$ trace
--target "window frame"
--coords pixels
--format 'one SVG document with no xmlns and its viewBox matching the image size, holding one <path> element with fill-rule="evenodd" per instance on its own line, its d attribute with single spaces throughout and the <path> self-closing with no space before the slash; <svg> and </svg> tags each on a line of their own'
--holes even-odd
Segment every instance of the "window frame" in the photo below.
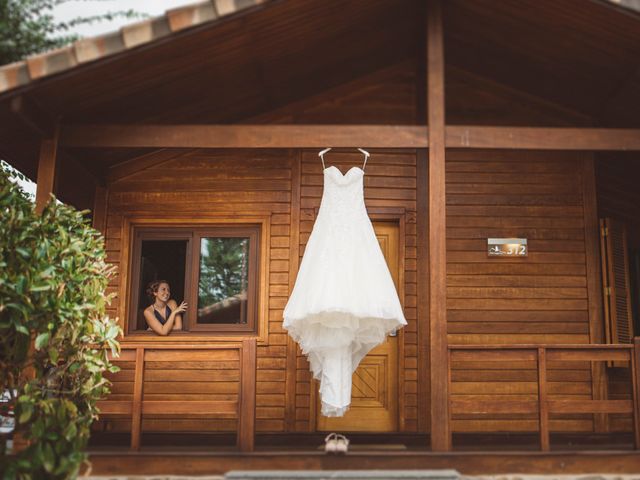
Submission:
<svg viewBox="0 0 640 480">
<path fill-rule="evenodd" d="M 200 224 L 175 224 L 167 225 L 145 224 L 130 224 L 131 256 L 128 264 L 132 279 L 128 283 L 126 298 L 130 299 L 126 313 L 127 336 L 148 336 L 149 331 L 137 329 L 137 321 L 136 314 L 139 303 L 138 293 L 140 288 L 142 240 L 187 240 L 185 259 L 185 281 L 184 285 L 185 299 L 189 306 L 183 317 L 183 330 L 174 331 L 168 336 L 199 336 L 212 335 L 225 337 L 258 335 L 261 314 L 260 309 L 261 296 L 260 285 L 262 276 L 261 272 L 264 224 L 232 222 L 228 223 Z M 198 287 L 200 262 L 200 239 L 210 237 L 244 237 L 250 240 L 248 260 L 249 272 L 247 295 L 247 324 L 197 324 Z"/>
<path fill-rule="evenodd" d="M 229 332 L 255 332 L 257 321 L 257 277 L 258 261 L 257 244 L 259 240 L 259 232 L 257 228 L 232 226 L 222 227 L 204 228 L 194 230 L 193 246 L 198 246 L 198 254 L 191 253 L 192 261 L 190 275 L 192 290 L 186 290 L 192 293 L 188 296 L 191 313 L 189 327 L 189 331 L 198 332 L 204 331 Z M 200 268 L 200 251 L 202 238 L 210 238 L 226 238 L 248 237 L 250 241 L 248 261 L 249 273 L 247 292 L 247 324 L 198 324 L 197 319 L 198 291 Z M 184 275 L 187 276 L 187 270 Z"/>
</svg>

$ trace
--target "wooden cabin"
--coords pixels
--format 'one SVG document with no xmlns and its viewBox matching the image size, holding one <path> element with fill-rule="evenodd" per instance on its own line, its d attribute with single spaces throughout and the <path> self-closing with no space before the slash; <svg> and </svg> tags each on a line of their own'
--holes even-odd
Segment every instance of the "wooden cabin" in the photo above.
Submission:
<svg viewBox="0 0 640 480">
<path fill-rule="evenodd" d="M 38 182 L 37 204 L 40 208 L 50 192 L 72 205 L 91 210 L 93 225 L 105 234 L 108 257 L 120 271 L 109 288 L 116 295 L 109 311 L 125 331 L 111 395 L 103 401 L 90 446 L 94 473 L 219 473 L 236 468 L 455 468 L 465 473 L 548 472 L 636 472 L 640 470 L 638 305 L 640 301 L 640 12 L 608 0 L 402 0 L 210 0 L 0 68 L 0 155 Z M 356 147 L 370 150 L 365 177 L 366 205 L 396 285 L 409 324 L 370 353 L 353 376 L 353 406 L 344 418 L 328 419 L 319 415 L 317 387 L 304 356 L 282 327 L 282 314 L 320 204 L 323 171 L 317 151 L 333 146 L 325 160 L 343 172 L 363 161 Z M 170 281 L 175 299 L 189 302 L 183 330 L 159 337 L 140 318 L 145 281 L 161 277 Z M 351 450 L 346 456 L 328 456 L 320 449 L 326 433 L 337 431 L 351 437 Z M 223 271 L 229 275 L 225 291 L 205 279 Z"/>
</svg>

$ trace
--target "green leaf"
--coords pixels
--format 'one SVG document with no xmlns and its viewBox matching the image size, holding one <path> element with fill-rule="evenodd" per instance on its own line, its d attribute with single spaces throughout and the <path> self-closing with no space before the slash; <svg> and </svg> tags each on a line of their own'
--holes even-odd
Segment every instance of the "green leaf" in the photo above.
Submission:
<svg viewBox="0 0 640 480">
<path fill-rule="evenodd" d="M 39 292 L 44 291 L 51 290 L 51 285 L 46 284 L 42 284 L 44 285 L 31 286 L 30 290 L 32 291 L 30 292 Z"/>
<path fill-rule="evenodd" d="M 59 353 L 57 349 L 58 348 L 52 347 L 48 349 L 48 354 L 49 358 L 53 364 L 57 364 L 58 362 Z"/>
<path fill-rule="evenodd" d="M 18 423 L 23 424 L 29 421 L 33 413 L 33 405 L 30 403 L 24 403 L 20 405 L 20 417 L 19 415 Z"/>
<path fill-rule="evenodd" d="M 55 459 L 56 457 L 53 449 L 50 443 L 46 442 L 43 446 L 43 454 L 42 459 L 43 459 L 42 463 L 46 471 L 50 473 L 54 470 L 55 466 Z"/>
<path fill-rule="evenodd" d="M 26 326 L 18 324 L 19 325 L 15 325 L 15 330 L 26 335 L 30 335 L 30 333 Z"/>
<path fill-rule="evenodd" d="M 40 334 L 36 337 L 35 344 L 35 348 L 39 350 L 46 346 L 48 344 L 50 336 L 49 337 L 49 332 L 45 332 Z"/>
<path fill-rule="evenodd" d="M 70 441 L 74 439 L 77 433 L 77 429 L 76 424 L 72 422 L 67 425 L 67 426 L 64 431 L 64 435 L 67 440 Z"/>
</svg>

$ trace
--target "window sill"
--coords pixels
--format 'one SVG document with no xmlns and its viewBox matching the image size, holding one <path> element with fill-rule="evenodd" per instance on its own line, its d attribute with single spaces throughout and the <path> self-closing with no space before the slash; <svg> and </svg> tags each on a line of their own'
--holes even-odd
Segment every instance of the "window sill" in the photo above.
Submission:
<svg viewBox="0 0 640 480">
<path fill-rule="evenodd" d="M 201 343 L 214 342 L 218 343 L 231 342 L 239 342 L 247 339 L 256 338 L 258 345 L 264 345 L 268 343 L 261 339 L 259 335 L 255 332 L 232 332 L 226 333 L 222 332 L 202 331 L 197 332 L 179 331 L 175 331 L 165 336 L 159 335 L 151 331 L 141 331 L 139 332 L 128 333 L 119 339 L 120 343 L 124 345 L 132 343 L 138 344 L 177 343 Z"/>
</svg>

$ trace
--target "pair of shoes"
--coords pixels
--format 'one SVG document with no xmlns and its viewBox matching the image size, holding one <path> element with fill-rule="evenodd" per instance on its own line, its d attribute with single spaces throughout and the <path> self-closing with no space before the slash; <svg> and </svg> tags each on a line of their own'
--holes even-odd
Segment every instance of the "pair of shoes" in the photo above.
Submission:
<svg viewBox="0 0 640 480">
<path fill-rule="evenodd" d="M 330 433 L 325 439 L 325 452 L 330 453 L 346 453 L 348 450 L 349 440 L 344 436 L 340 434 L 334 433 Z"/>
</svg>

